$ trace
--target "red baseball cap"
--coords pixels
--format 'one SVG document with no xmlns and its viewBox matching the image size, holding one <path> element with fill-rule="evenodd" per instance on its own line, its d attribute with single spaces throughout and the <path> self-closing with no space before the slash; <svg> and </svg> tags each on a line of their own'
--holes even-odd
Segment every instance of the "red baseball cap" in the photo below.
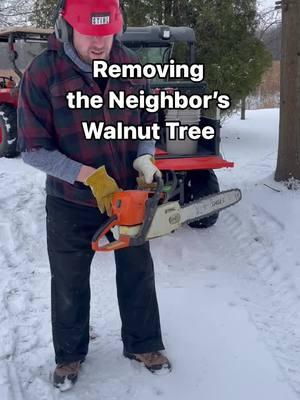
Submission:
<svg viewBox="0 0 300 400">
<path fill-rule="evenodd" d="M 119 0 L 67 0 L 61 14 L 66 21 L 78 32 L 85 35 L 96 36 L 102 36 L 116 34 L 122 31 L 123 27 L 123 20 L 121 11 L 119 5 Z"/>
</svg>

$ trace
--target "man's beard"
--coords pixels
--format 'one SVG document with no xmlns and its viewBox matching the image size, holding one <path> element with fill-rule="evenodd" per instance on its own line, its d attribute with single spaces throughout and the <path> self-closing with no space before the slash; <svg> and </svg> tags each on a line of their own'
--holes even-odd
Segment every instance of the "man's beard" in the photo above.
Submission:
<svg viewBox="0 0 300 400">
<path fill-rule="evenodd" d="M 92 58 L 91 57 L 87 55 L 88 56 L 81 57 L 85 62 L 91 65 L 92 65 L 93 61 L 96 60 L 103 60 L 108 61 L 109 59 L 109 53 L 104 53 L 106 54 L 101 54 L 101 56 L 99 55 L 98 57 L 96 56 Z"/>
</svg>

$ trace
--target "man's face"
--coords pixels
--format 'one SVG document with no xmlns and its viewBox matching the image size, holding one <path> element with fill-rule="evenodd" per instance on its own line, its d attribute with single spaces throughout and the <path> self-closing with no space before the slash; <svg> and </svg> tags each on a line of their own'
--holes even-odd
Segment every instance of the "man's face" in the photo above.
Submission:
<svg viewBox="0 0 300 400">
<path fill-rule="evenodd" d="M 80 33 L 73 29 L 73 43 L 76 50 L 81 59 L 87 63 L 92 65 L 92 61 L 97 59 L 108 60 L 112 46 L 113 40 L 114 35 L 100 36 L 94 36 L 84 35 Z"/>
</svg>

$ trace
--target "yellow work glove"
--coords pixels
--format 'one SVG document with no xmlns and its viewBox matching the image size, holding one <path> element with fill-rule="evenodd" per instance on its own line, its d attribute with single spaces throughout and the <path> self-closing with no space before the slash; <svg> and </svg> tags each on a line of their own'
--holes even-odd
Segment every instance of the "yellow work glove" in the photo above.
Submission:
<svg viewBox="0 0 300 400">
<path fill-rule="evenodd" d="M 105 166 L 101 166 L 93 173 L 88 177 L 84 183 L 91 188 L 93 194 L 96 199 L 99 208 L 101 213 L 106 212 L 110 217 L 112 210 L 111 204 L 113 197 L 114 193 L 121 191 L 117 184 L 115 180 L 107 174 Z"/>
</svg>

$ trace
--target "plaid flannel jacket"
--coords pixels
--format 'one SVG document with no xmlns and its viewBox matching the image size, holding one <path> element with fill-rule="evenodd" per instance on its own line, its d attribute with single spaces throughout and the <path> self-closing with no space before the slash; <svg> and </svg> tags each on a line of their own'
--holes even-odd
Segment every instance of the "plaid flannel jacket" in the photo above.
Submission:
<svg viewBox="0 0 300 400">
<path fill-rule="evenodd" d="M 95 168 L 105 165 L 109 175 L 114 178 L 121 189 L 133 189 L 136 185 L 136 179 L 137 173 L 133 168 L 132 164 L 137 155 L 138 140 L 115 140 L 95 139 L 87 140 L 84 135 L 81 122 L 104 121 L 106 125 L 115 125 L 119 120 L 128 125 L 152 125 L 156 120 L 156 115 L 148 113 L 144 110 L 110 109 L 106 108 L 108 91 L 116 92 L 123 90 L 127 94 L 137 94 L 140 89 L 149 90 L 146 79 L 109 79 L 103 96 L 105 103 L 102 109 L 84 109 L 72 110 L 68 108 L 66 97 L 67 92 L 79 90 L 90 96 L 101 93 L 99 87 L 90 75 L 81 71 L 65 54 L 61 43 L 51 36 L 48 42 L 48 49 L 33 60 L 25 72 L 20 87 L 18 110 L 18 150 L 22 152 L 42 147 L 48 150 L 56 149 L 72 159 Z M 89 187 L 77 182 L 73 185 L 47 174 L 46 185 L 46 193 L 76 203 L 97 207 L 96 202 Z M 110 63 L 137 63 L 138 59 L 136 55 L 115 39 L 111 50 Z"/>
</svg>

